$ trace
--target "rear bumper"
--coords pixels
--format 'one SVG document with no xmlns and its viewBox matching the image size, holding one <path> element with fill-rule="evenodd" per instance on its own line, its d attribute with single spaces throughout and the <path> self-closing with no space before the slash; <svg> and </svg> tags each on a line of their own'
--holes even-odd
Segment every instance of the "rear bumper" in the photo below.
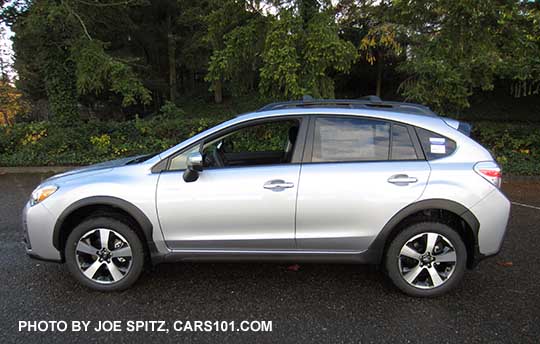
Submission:
<svg viewBox="0 0 540 344">
<path fill-rule="evenodd" d="M 508 222 L 510 214 L 510 209 L 511 203 L 500 190 L 495 190 L 470 209 L 471 213 L 477 218 L 480 225 L 478 232 L 478 259 L 480 260 L 497 254 L 500 250 L 506 234 Z"/>
</svg>

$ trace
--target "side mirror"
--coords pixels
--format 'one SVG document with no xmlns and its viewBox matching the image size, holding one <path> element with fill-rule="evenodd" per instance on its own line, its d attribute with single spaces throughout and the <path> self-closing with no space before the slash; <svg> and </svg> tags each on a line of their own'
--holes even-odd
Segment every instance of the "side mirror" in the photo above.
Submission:
<svg viewBox="0 0 540 344">
<path fill-rule="evenodd" d="M 187 168 L 183 174 L 183 178 L 185 182 L 193 182 L 197 180 L 201 171 L 202 173 L 203 167 L 203 158 L 201 152 L 194 152 L 189 154 L 187 158 Z"/>
</svg>

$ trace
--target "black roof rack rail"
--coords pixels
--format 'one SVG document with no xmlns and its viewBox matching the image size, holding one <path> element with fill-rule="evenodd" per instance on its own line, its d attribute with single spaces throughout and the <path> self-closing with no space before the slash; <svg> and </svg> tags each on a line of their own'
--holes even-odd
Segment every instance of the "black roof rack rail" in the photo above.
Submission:
<svg viewBox="0 0 540 344">
<path fill-rule="evenodd" d="M 371 95 L 356 99 L 314 99 L 308 96 L 304 96 L 303 100 L 279 102 L 269 104 L 257 110 L 259 112 L 283 109 L 292 108 L 323 107 L 337 107 L 360 108 L 383 110 L 390 111 L 414 114 L 419 114 L 433 116 L 438 116 L 430 108 L 423 105 L 412 103 L 389 101 L 383 101 L 380 97 Z"/>
<path fill-rule="evenodd" d="M 368 95 L 366 96 L 360 97 L 359 100 L 367 100 L 373 102 L 382 102 L 382 100 L 379 96 L 373 95 Z"/>
</svg>

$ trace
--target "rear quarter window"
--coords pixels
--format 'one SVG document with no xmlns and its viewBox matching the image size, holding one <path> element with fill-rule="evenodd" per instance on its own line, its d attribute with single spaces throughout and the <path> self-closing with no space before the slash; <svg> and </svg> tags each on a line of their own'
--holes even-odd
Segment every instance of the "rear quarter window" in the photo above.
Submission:
<svg viewBox="0 0 540 344">
<path fill-rule="evenodd" d="M 456 147 L 456 142 L 446 137 L 425 129 L 419 128 L 415 128 L 421 145 L 427 160 L 432 160 L 441 158 L 446 157 L 450 155 L 455 151 Z"/>
</svg>

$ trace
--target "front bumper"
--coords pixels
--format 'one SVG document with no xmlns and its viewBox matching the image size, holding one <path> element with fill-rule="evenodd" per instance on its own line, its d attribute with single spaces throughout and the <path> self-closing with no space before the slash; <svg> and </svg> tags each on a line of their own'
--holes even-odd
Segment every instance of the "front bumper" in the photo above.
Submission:
<svg viewBox="0 0 540 344">
<path fill-rule="evenodd" d="M 26 246 L 26 253 L 32 258 L 47 261 L 62 262 L 62 258 L 60 252 L 54 247 L 52 243 L 55 220 L 53 216 L 43 203 L 32 206 L 28 202 L 23 210 L 22 219 L 23 239 Z"/>
</svg>

